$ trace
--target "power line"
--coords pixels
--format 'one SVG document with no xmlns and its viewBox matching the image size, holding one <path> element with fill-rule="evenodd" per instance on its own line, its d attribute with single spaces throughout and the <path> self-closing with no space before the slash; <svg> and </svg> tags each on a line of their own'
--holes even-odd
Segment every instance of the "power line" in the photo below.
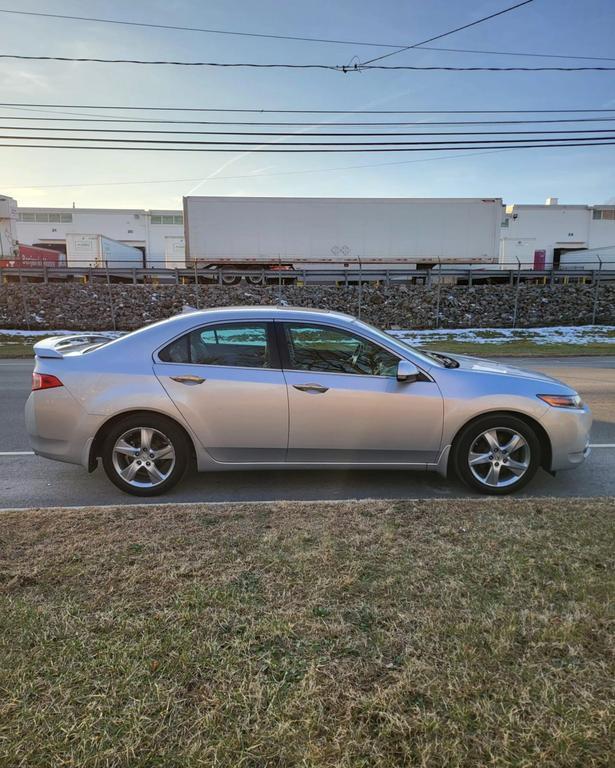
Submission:
<svg viewBox="0 0 615 768">
<path fill-rule="evenodd" d="M 41 127 L 19 126 L 4 126 L 0 126 L 2 130 L 71 132 L 77 130 L 82 133 L 169 135 L 258 136 L 275 137 L 285 137 L 296 136 L 297 132 L 234 131 L 184 130 L 131 129 L 115 128 L 60 128 L 45 126 Z M 399 136 L 452 136 L 477 135 L 497 135 L 502 136 L 558 134 L 584 134 L 603 133 L 609 129 L 604 128 L 582 129 L 566 129 L 559 130 L 530 130 L 484 131 L 424 132 L 418 131 L 406 132 L 402 131 L 386 132 L 320 132 L 312 134 L 315 138 L 320 137 L 376 137 Z M 610 119 L 615 122 L 615 117 Z"/>
<path fill-rule="evenodd" d="M 500 51 L 477 49 L 469 49 L 442 47 L 420 46 L 415 46 L 414 49 L 421 50 L 463 53 L 487 55 L 523 57 L 565 59 L 599 61 L 615 61 L 615 57 L 590 56 L 580 55 L 525 52 Z"/>
<path fill-rule="evenodd" d="M 0 143 L 0 147 L 21 148 L 70 149 L 113 151 L 194 152 L 219 153 L 236 153 L 241 150 L 234 148 L 173 147 L 94 146 L 72 145 L 28 144 Z M 250 153 L 266 153 L 273 154 L 296 153 L 331 153 L 335 152 L 354 153 L 377 152 L 432 152 L 447 151 L 450 147 L 401 147 L 341 148 L 287 149 L 279 145 L 270 145 L 277 147 L 273 150 L 261 144 L 253 149 L 249 149 Z M 615 145 L 615 141 L 606 141 L 597 143 L 593 140 L 588 142 L 561 144 L 507 145 L 497 147 L 497 149 L 520 149 L 580 147 L 593 147 Z M 478 147 L 460 147 L 456 149 L 488 149 L 492 147 L 480 146 Z"/>
<path fill-rule="evenodd" d="M 526 120 L 449 121 L 355 122 L 334 122 L 328 121 L 321 123 L 241 121 L 196 121 L 192 120 L 109 118 L 103 116 L 88 118 L 38 117 L 7 115 L 0 115 L 0 120 L 13 120 L 17 117 L 22 122 L 26 121 L 96 123 L 140 124 L 189 125 L 260 127 L 266 126 L 281 127 L 378 127 L 418 126 L 493 125 L 522 125 L 615 122 L 615 117 Z M 73 130 L 86 130 L 74 125 Z M 50 130 L 56 130 L 51 127 L 43 126 Z"/>
<path fill-rule="evenodd" d="M 311 127 L 315 128 L 324 127 L 385 127 L 416 126 L 425 127 L 432 126 L 511 125 L 564 124 L 615 122 L 615 117 L 526 120 L 449 121 L 353 122 L 335 122 L 327 121 L 323 123 L 243 121 L 198 121 L 194 120 L 109 118 L 103 116 L 88 118 L 38 117 L 7 115 L 0 115 L 0 120 L 13 120 L 17 117 L 22 122 L 27 121 L 48 122 L 109 124 L 114 123 L 122 124 L 191 125 L 224 126 L 259 127 Z M 74 125 L 73 130 L 86 130 Z M 44 125 L 41 129 L 56 130 Z"/>
<path fill-rule="evenodd" d="M 404 49 L 404 44 L 383 43 L 370 41 L 360 41 L 310 37 L 294 35 L 285 35 L 205 28 L 175 25 L 158 24 L 105 18 L 23 11 L 8 9 L 0 9 L 0 13 L 8 14 L 97 23 L 179 31 L 183 31 L 232 36 L 329 44 L 400 49 Z M 594 60 L 615 61 L 613 57 L 586 56 L 580 55 L 501 51 L 432 47 L 415 43 L 411 48 L 434 51 L 492 55 L 550 58 L 584 60 Z"/>
<path fill-rule="evenodd" d="M 455 139 L 420 141 L 387 141 L 369 142 L 363 141 L 355 142 L 343 141 L 339 142 L 325 141 L 294 141 L 284 142 L 284 146 L 317 148 L 324 147 L 342 147 L 351 146 L 368 148 L 386 146 L 402 147 L 411 146 L 488 144 L 499 144 L 505 141 L 514 142 L 519 144 L 541 142 L 547 143 L 556 142 L 577 142 L 579 137 L 569 138 L 556 137 L 556 138 L 506 139 L 467 139 L 459 140 Z M 25 140 L 66 141 L 79 142 L 94 141 L 104 143 L 181 145 L 204 146 L 216 147 L 221 146 L 249 147 L 256 146 L 280 146 L 278 142 L 251 141 L 243 140 L 233 141 L 229 140 L 217 141 L 206 140 L 162 139 L 141 139 L 85 137 L 72 136 L 68 137 L 38 136 L 0 135 L 0 140 Z M 593 142 L 599 142 L 615 139 L 615 133 L 607 135 L 587 137 Z M 297 134 L 286 134 L 291 137 Z"/>
<path fill-rule="evenodd" d="M 505 149 L 490 149 L 482 152 L 465 152 L 461 154 L 457 154 L 382 163 L 353 165 L 349 166 L 330 167 L 319 169 L 304 169 L 292 171 L 286 171 L 267 173 L 257 173 L 227 176 L 217 176 L 206 181 L 216 181 L 250 179 L 257 179 L 265 177 L 337 172 L 343 170 L 352 170 L 366 168 L 373 168 L 439 161 L 477 156 L 491 155 L 510 151 Z M 190 183 L 204 181 L 203 176 L 196 178 L 170 179 L 131 181 L 49 185 L 4 185 L 9 189 L 43 189 L 132 185 L 170 183 Z M 526 147 L 518 147 L 519 150 Z"/>
<path fill-rule="evenodd" d="M 420 46 L 451 35 L 462 30 L 475 26 L 529 4 L 534 0 L 523 0 L 523 1 L 499 11 L 448 31 L 411 45 L 406 46 L 399 49 L 368 60 L 361 63 L 364 66 L 383 59 Z"/>
<path fill-rule="evenodd" d="M 224 108 L 140 106 L 131 105 L 47 104 L 12 102 L 0 102 L 0 106 L 9 107 L 34 107 L 80 109 L 108 109 L 161 111 L 257 113 L 296 114 L 427 114 L 539 114 L 566 113 L 597 113 L 602 112 L 611 113 L 615 112 L 615 108 L 578 108 L 520 109 L 473 109 L 465 110 L 461 109 L 447 110 L 438 109 L 428 110 L 316 110 L 294 109 Z"/>
<path fill-rule="evenodd" d="M 515 66 L 501 67 L 479 66 L 438 66 L 382 65 L 367 63 L 359 63 L 352 65 L 304 64 L 288 63 L 221 62 L 165 60 L 123 59 L 109 59 L 88 57 L 44 56 L 9 54 L 0 54 L 0 59 L 39 61 L 141 65 L 193 67 L 238 69 L 239 68 L 262 69 L 319 70 L 347 73 L 371 70 L 397 71 L 401 70 L 410 71 L 489 72 L 535 72 L 542 71 L 565 72 L 598 71 L 615 71 L 615 67 L 601 66 L 577 66 L 573 67 L 553 66 L 528 67 Z M 369 61 L 377 61 L 385 57 L 379 57 Z"/>
</svg>

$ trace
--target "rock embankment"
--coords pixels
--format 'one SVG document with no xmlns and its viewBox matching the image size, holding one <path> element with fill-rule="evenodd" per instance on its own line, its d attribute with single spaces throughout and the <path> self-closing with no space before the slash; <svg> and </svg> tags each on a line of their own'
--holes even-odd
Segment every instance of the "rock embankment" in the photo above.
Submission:
<svg viewBox="0 0 615 768">
<path fill-rule="evenodd" d="M 180 312 L 185 305 L 201 308 L 241 305 L 267 305 L 281 302 L 290 305 L 346 312 L 383 327 L 416 329 L 438 327 L 456 328 L 512 326 L 515 318 L 517 327 L 588 324 L 592 322 L 595 302 L 596 323 L 615 324 L 615 284 L 604 284 L 596 287 L 589 285 L 521 285 L 519 291 L 508 285 L 458 286 L 404 286 L 364 286 L 360 291 L 358 287 L 312 286 L 254 287 L 250 286 L 185 285 L 54 284 L 11 284 L 0 285 L 0 327 L 16 329 L 65 329 L 86 330 L 107 329 L 130 330 Z"/>
</svg>

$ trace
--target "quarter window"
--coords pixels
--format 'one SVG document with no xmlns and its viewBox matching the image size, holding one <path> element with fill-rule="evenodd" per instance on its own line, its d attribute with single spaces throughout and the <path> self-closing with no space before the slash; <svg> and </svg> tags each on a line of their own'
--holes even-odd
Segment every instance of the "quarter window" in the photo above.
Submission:
<svg viewBox="0 0 615 768">
<path fill-rule="evenodd" d="M 284 328 L 291 368 L 297 370 L 364 375 L 396 376 L 399 358 L 387 350 L 366 339 L 343 330 L 327 326 L 314 326 L 302 324 L 285 324 Z"/>
<path fill-rule="evenodd" d="M 267 324 L 262 323 L 239 324 L 235 323 L 205 327 L 188 333 L 166 346 L 158 355 L 162 362 L 257 368 L 271 368 L 270 346 L 268 336 Z"/>
</svg>

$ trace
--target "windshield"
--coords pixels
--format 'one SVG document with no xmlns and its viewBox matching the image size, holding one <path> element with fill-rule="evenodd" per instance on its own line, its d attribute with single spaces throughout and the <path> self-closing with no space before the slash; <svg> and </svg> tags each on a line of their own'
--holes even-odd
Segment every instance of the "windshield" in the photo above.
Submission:
<svg viewBox="0 0 615 768">
<path fill-rule="evenodd" d="M 420 359 L 426 364 L 431 366 L 435 364 L 445 368 L 445 364 L 441 358 L 430 354 L 429 352 L 423 351 L 409 344 L 400 338 L 384 331 L 368 323 L 361 321 L 357 321 L 357 324 L 367 328 L 379 337 L 385 342 L 393 340 L 398 344 L 410 350 L 414 356 Z"/>
</svg>

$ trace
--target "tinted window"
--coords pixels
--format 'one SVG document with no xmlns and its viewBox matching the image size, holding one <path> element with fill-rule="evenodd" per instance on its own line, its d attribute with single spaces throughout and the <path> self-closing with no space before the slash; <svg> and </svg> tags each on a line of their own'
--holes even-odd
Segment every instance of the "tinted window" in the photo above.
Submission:
<svg viewBox="0 0 615 768">
<path fill-rule="evenodd" d="M 190 353 L 189 338 L 190 334 L 187 334 L 172 342 L 159 352 L 159 359 L 164 362 L 179 363 L 190 363 Z"/>
<path fill-rule="evenodd" d="M 290 368 L 299 370 L 368 375 L 396 376 L 398 360 L 396 356 L 378 345 L 359 336 L 328 326 L 314 326 L 302 324 L 285 324 L 285 333 L 290 359 Z"/>
<path fill-rule="evenodd" d="M 168 345 L 159 354 L 160 360 L 164 362 L 245 367 L 267 368 L 271 366 L 267 327 L 265 323 L 252 323 L 250 324 L 225 324 L 198 329 L 187 334 Z"/>
</svg>

